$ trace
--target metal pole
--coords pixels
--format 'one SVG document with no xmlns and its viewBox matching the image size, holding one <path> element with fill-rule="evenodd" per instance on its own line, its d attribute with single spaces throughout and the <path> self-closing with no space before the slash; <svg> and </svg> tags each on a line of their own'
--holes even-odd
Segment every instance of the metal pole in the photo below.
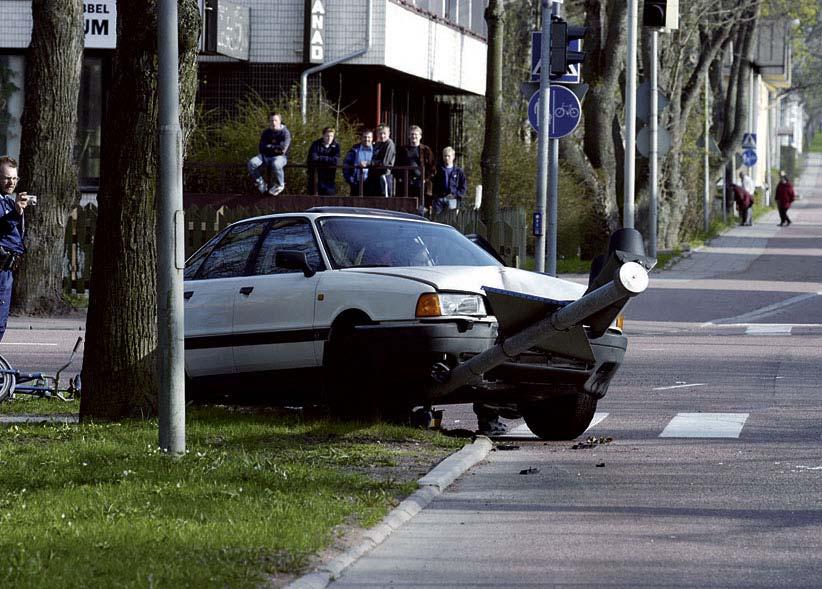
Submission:
<svg viewBox="0 0 822 589">
<path fill-rule="evenodd" d="M 748 125 L 749 133 L 755 133 L 755 126 L 754 107 L 755 103 L 754 98 L 754 70 L 751 66 L 749 76 L 749 100 Z M 748 175 L 749 175 L 753 181 L 753 170 L 754 166 L 747 166 Z"/>
<path fill-rule="evenodd" d="M 650 103 L 649 124 L 650 138 L 649 161 L 649 176 L 650 192 L 649 217 L 648 256 L 657 258 L 658 180 L 658 100 L 657 96 L 658 86 L 658 32 L 655 28 L 651 33 L 650 92 Z"/>
<path fill-rule="evenodd" d="M 178 58 L 178 17 L 176 0 L 159 0 L 158 29 L 160 168 L 157 198 L 157 276 L 159 427 L 159 443 L 161 448 L 170 454 L 178 455 L 185 453 L 185 387 L 184 360 L 183 285 L 184 260 L 182 178 L 182 134 L 179 121 Z"/>
<path fill-rule="evenodd" d="M 548 161 L 549 135 L 551 119 L 550 90 L 550 78 L 551 17 L 549 0 L 542 0 L 542 33 L 540 62 L 541 66 L 539 94 L 538 115 L 539 127 L 537 153 L 537 189 L 535 215 L 539 215 L 543 226 L 539 235 L 535 235 L 535 266 L 537 272 L 545 272 L 546 237 L 545 216 L 548 187 Z"/>
<path fill-rule="evenodd" d="M 552 276 L 556 276 L 557 272 L 558 215 L 558 197 L 559 139 L 549 139 L 550 172 L 549 177 L 549 196 L 547 204 L 546 219 L 546 265 L 545 272 Z"/>
<path fill-rule="evenodd" d="M 764 206 L 770 207 L 770 198 L 772 182 L 771 174 L 772 164 L 771 165 L 772 153 L 771 147 L 772 141 L 772 112 L 770 91 L 766 90 L 767 94 L 767 117 L 766 126 L 767 130 L 766 139 L 764 143 L 765 149 L 765 178 L 766 186 L 764 191 L 765 197 Z"/>
<path fill-rule="evenodd" d="M 549 174 L 549 194 L 547 200 L 547 205 L 545 225 L 546 231 L 546 265 L 545 272 L 552 276 L 556 276 L 557 272 L 558 215 L 558 185 L 559 163 L 559 139 L 549 139 L 549 159 L 550 163 Z M 561 5 L 557 2 L 552 2 L 552 15 L 559 17 Z"/>
<path fill-rule="evenodd" d="M 703 205 L 703 228 L 706 233 L 710 230 L 710 169 L 709 165 L 710 145 L 710 139 L 709 135 L 710 129 L 709 116 L 710 118 L 709 103 L 709 97 L 710 83 L 709 72 L 707 69 L 705 73 L 704 90 L 704 150 L 703 154 L 704 176 Z"/>
<path fill-rule="evenodd" d="M 628 0 L 627 19 L 626 95 L 625 114 L 625 149 L 623 227 L 634 228 L 635 209 L 634 204 L 635 179 L 636 95 L 637 39 L 637 22 L 638 0 Z"/>
</svg>

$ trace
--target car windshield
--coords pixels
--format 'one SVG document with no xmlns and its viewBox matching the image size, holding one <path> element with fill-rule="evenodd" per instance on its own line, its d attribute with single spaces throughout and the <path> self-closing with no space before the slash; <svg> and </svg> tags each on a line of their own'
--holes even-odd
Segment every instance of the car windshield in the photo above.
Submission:
<svg viewBox="0 0 822 589">
<path fill-rule="evenodd" d="M 327 252 L 334 268 L 369 267 L 450 266 L 500 266 L 499 262 L 452 227 L 424 222 L 355 217 L 328 217 L 319 219 L 317 223 Z"/>
</svg>

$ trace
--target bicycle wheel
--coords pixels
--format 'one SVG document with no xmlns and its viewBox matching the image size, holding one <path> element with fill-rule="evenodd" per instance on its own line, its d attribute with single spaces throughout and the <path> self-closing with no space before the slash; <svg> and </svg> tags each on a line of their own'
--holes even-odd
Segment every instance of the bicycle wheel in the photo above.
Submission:
<svg viewBox="0 0 822 589">
<path fill-rule="evenodd" d="M 16 382 L 11 365 L 1 354 L 0 357 L 0 402 L 4 401 L 13 392 Z"/>
</svg>

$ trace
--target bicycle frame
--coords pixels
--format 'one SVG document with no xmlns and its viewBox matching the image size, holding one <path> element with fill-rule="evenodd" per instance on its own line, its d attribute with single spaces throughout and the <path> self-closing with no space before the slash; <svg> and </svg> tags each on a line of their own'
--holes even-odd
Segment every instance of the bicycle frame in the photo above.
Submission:
<svg viewBox="0 0 822 589">
<path fill-rule="evenodd" d="M 83 341 L 83 337 L 78 337 L 67 363 L 60 368 L 53 377 L 42 372 L 21 372 L 14 367 L 0 354 L 0 401 L 3 401 L 6 397 L 13 398 L 17 393 L 30 395 L 42 398 L 57 398 L 63 401 L 73 401 L 80 393 L 81 385 L 80 374 L 69 380 L 68 388 L 60 389 L 60 377 L 62 373 L 72 362 L 75 355 Z"/>
</svg>

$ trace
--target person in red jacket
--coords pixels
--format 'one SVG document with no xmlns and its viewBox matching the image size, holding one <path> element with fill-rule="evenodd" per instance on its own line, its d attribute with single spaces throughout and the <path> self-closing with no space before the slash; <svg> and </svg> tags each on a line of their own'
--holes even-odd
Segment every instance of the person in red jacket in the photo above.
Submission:
<svg viewBox="0 0 822 589">
<path fill-rule="evenodd" d="M 787 212 L 796 197 L 794 188 L 783 170 L 780 174 L 780 181 L 777 187 L 775 199 L 780 217 L 780 221 L 779 226 L 790 225 L 791 221 L 788 217 Z"/>
</svg>

